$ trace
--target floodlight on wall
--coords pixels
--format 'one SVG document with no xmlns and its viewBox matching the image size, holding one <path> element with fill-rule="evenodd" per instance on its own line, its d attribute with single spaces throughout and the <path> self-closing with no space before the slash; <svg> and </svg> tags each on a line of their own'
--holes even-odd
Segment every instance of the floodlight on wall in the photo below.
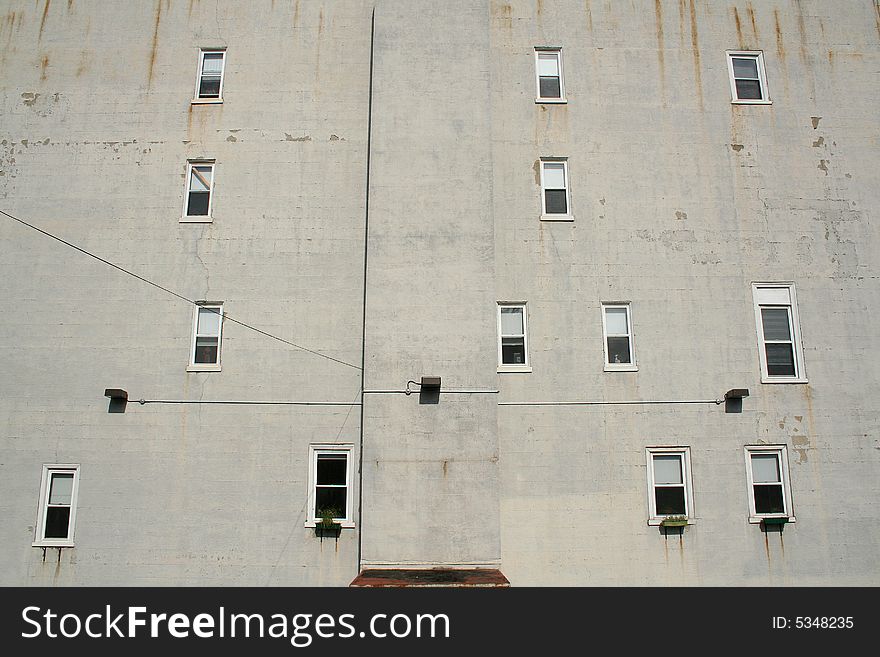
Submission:
<svg viewBox="0 0 880 657">
<path fill-rule="evenodd" d="M 749 389 L 731 389 L 726 392 L 724 396 L 724 400 L 741 399 L 749 396 Z"/>
<path fill-rule="evenodd" d="M 104 395 L 112 400 L 128 401 L 128 394 L 126 390 L 122 389 L 105 389 Z"/>
<path fill-rule="evenodd" d="M 437 376 L 422 376 L 420 384 L 422 391 L 439 391 L 441 387 L 441 377 Z"/>
</svg>

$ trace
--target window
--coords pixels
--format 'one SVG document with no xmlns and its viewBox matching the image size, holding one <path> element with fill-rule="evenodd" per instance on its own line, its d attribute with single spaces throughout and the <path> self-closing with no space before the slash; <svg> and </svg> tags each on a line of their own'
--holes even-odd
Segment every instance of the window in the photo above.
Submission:
<svg viewBox="0 0 880 657">
<path fill-rule="evenodd" d="M 727 51 L 728 65 L 733 103 L 770 104 L 768 93 L 762 52 Z"/>
<path fill-rule="evenodd" d="M 197 306 L 195 311 L 191 359 L 188 371 L 220 371 L 220 351 L 223 311 L 222 304 L 210 304 L 206 303 Z"/>
<path fill-rule="evenodd" d="M 759 342 L 759 356 L 762 374 L 762 383 L 807 383 L 801 345 L 794 285 L 787 284 L 753 284 L 753 295 L 755 306 L 757 331 Z"/>
<path fill-rule="evenodd" d="M 201 49 L 199 55 L 198 75 L 194 103 L 222 102 L 222 94 L 223 76 L 225 65 L 225 50 L 209 49 Z"/>
<path fill-rule="evenodd" d="M 498 371 L 532 371 L 528 361 L 527 340 L 526 303 L 498 303 L 499 342 L 498 347 Z"/>
<path fill-rule="evenodd" d="M 213 161 L 191 161 L 187 163 L 185 204 L 183 221 L 211 222 L 211 218 L 214 166 Z"/>
<path fill-rule="evenodd" d="M 562 71 L 562 58 L 561 49 L 555 48 L 536 48 L 535 56 L 536 60 L 536 72 L 537 94 L 536 102 L 543 103 L 562 103 L 566 102 L 565 98 Z"/>
<path fill-rule="evenodd" d="M 635 361 L 630 306 L 628 303 L 604 303 L 602 307 L 605 359 L 605 371 L 638 371 Z"/>
<path fill-rule="evenodd" d="M 42 472 L 40 499 L 36 526 L 34 546 L 43 547 L 73 547 L 79 465 L 43 465 Z"/>
<path fill-rule="evenodd" d="M 310 445 L 309 462 L 310 463 L 308 512 L 305 527 L 314 527 L 323 517 L 326 511 L 330 511 L 336 521 L 344 527 L 353 528 L 351 489 L 352 489 L 352 445 L 323 444 L 321 445 Z"/>
<path fill-rule="evenodd" d="M 690 451 L 688 447 L 657 447 L 647 449 L 648 504 L 649 512 L 649 525 L 659 525 L 667 516 L 687 516 L 690 521 L 694 515 L 693 506 L 693 487 L 691 478 Z"/>
<path fill-rule="evenodd" d="M 786 446 L 776 446 L 761 445 L 757 446 L 745 446 L 749 499 L 750 523 L 757 523 L 766 518 L 786 518 L 790 522 L 795 522 L 791 501 L 791 492 L 788 468 L 787 451 Z"/>
<path fill-rule="evenodd" d="M 563 159 L 541 159 L 542 210 L 542 220 L 571 220 L 570 211 L 570 203 L 568 185 L 567 161 Z"/>
</svg>

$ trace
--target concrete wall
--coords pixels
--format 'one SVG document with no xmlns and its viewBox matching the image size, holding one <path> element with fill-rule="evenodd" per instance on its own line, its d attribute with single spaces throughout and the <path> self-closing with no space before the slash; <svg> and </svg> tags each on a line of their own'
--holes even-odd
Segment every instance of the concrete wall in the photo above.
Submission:
<svg viewBox="0 0 880 657">
<path fill-rule="evenodd" d="M 361 357 L 363 249 L 370 4 L 361 2 L 239 3 L 163 1 L 150 3 L 7 2 L 0 20 L 0 65 L 4 70 L 0 112 L 4 117 L 0 156 L 2 209 L 189 298 L 225 301 L 225 312 L 275 336 L 359 366 Z M 187 373 L 193 317 L 190 305 L 4 218 L 0 225 L 0 298 L 9 311 L 0 330 L 4 376 L 0 377 L 0 424 L 3 428 L 0 581 L 5 584 L 235 584 L 239 585 L 346 584 L 357 574 L 357 538 L 352 530 L 322 543 L 305 527 L 309 442 L 358 443 L 360 372 L 225 321 L 221 354 L 222 372 Z M 46 554 L 32 545 L 42 463 L 82 464 L 75 548 Z M 216 157 L 214 220 L 212 224 L 181 224 L 187 158 Z M 339 407 L 129 404 L 125 414 L 107 414 L 106 387 L 125 387 L 133 399 L 339 401 Z M 223 105 L 192 105 L 199 47 L 227 47 Z"/>
<path fill-rule="evenodd" d="M 493 58 L 493 157 L 495 190 L 497 297 L 529 300 L 533 373 L 501 375 L 502 400 L 712 400 L 734 386 L 751 389 L 741 414 L 725 414 L 722 406 L 501 407 L 499 411 L 503 569 L 514 584 L 854 585 L 880 582 L 876 504 L 880 456 L 873 394 L 880 372 L 872 316 L 880 301 L 875 280 L 878 191 L 876 104 L 880 63 L 880 16 L 873 2 L 658 2 L 494 2 L 490 27 Z M 761 384 L 751 285 L 752 281 L 788 281 L 796 286 L 809 384 Z M 692 450 L 696 520 L 678 540 L 647 524 L 645 446 L 686 445 Z M 796 522 L 780 534 L 765 534 L 749 523 L 743 444 L 763 443 L 788 445 Z M 631 301 L 639 372 L 603 372 L 601 301 Z M 533 166 L 540 156 L 569 156 L 574 223 L 539 223 L 540 190 Z M 725 50 L 763 50 L 772 105 L 731 105 Z M 568 105 L 535 105 L 533 47 L 562 46 Z"/>
<path fill-rule="evenodd" d="M 192 299 L 223 300 L 230 316 L 354 366 L 349 367 L 225 322 L 221 372 L 186 373 L 193 314 L 190 305 L 0 216 L 0 352 L 5 376 L 0 377 L 0 583 L 8 585 L 348 584 L 362 565 L 475 565 L 500 567 L 514 585 L 859 585 L 880 583 L 876 497 L 880 491 L 880 438 L 874 393 L 879 379 L 876 271 L 880 185 L 876 100 L 880 95 L 880 13 L 875 2 L 637 0 L 436 2 L 393 0 L 109 3 L 7 1 L 0 12 L 0 208 Z M 359 444 L 362 347 L 364 351 L 363 518 L 337 542 L 316 539 L 305 522 L 310 442 Z M 808 384 L 761 384 L 751 286 L 757 280 L 795 284 Z M 690 446 L 696 521 L 679 538 L 647 524 L 646 446 Z M 787 444 L 796 521 L 779 535 L 749 523 L 744 444 Z M 82 464 L 75 548 L 43 553 L 31 546 L 42 463 Z M 531 373 L 497 373 L 497 301 L 528 302 Z M 631 302 L 638 372 L 603 372 L 601 302 Z M 731 105 L 725 50 L 763 50 L 772 105 Z M 568 157 L 573 223 L 541 222 L 536 162 L 547 156 Z M 180 224 L 186 159 L 217 158 L 213 224 Z M 191 105 L 198 47 L 228 48 L 223 105 Z M 535 104 L 534 47 L 563 47 L 567 105 Z M 340 406 L 129 405 L 125 414 L 107 413 L 106 387 L 125 387 L 134 399 L 338 401 Z M 569 401 L 710 400 L 737 386 L 751 389 L 740 414 L 713 404 L 513 406 L 508 402 Z M 439 400 L 392 392 L 425 374 L 443 377 Z M 364 222 L 370 192 L 364 328 Z M 375 6 L 373 93 L 370 105 L 371 15 Z"/>
</svg>

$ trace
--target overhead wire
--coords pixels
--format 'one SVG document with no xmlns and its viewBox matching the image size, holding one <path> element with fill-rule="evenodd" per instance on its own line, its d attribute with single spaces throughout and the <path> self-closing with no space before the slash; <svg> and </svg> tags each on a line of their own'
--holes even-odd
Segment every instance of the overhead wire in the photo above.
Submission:
<svg viewBox="0 0 880 657">
<path fill-rule="evenodd" d="M 192 305 L 201 306 L 198 302 L 133 272 L 49 232 L 31 224 L 7 212 L 0 210 L 1 214 L 15 221 L 98 261 L 167 293 Z M 308 348 L 265 331 L 231 316 L 226 313 L 222 313 L 222 317 L 238 325 L 285 344 L 320 357 L 358 370 L 362 367 Z"/>
</svg>

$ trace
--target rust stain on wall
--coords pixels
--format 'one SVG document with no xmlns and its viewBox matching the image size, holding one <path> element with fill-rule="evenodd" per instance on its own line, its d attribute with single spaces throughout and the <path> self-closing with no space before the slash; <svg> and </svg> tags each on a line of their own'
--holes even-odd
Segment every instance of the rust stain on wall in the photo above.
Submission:
<svg viewBox="0 0 880 657">
<path fill-rule="evenodd" d="M 157 0 L 156 6 L 154 30 L 149 61 L 148 76 L 148 90 L 152 81 L 158 42 L 158 33 L 161 20 L 162 4 L 162 0 Z"/>
<path fill-rule="evenodd" d="M 663 19 L 662 8 L 662 0 L 655 0 L 655 14 L 656 32 L 658 47 L 658 58 L 660 77 L 661 93 L 663 94 L 665 103 L 665 65 Z"/>
<path fill-rule="evenodd" d="M 698 36 L 695 2 L 695 0 L 690 0 L 689 4 L 691 28 L 691 38 L 693 50 L 693 54 L 695 77 L 695 81 L 697 89 L 700 110 L 704 110 L 701 76 L 701 59 Z"/>
<path fill-rule="evenodd" d="M 776 44 L 777 54 L 780 60 L 784 60 L 786 54 L 781 29 L 778 9 L 774 9 L 774 23 L 776 39 Z"/>
<path fill-rule="evenodd" d="M 754 9 L 750 2 L 747 5 L 747 11 L 749 18 L 754 38 L 754 42 L 756 45 L 760 42 Z"/>
<path fill-rule="evenodd" d="M 805 62 L 807 61 L 808 46 L 809 48 L 803 13 L 799 0 L 795 0 L 795 4 L 797 8 L 797 18 L 800 41 L 800 55 L 802 60 Z"/>
<path fill-rule="evenodd" d="M 44 28 L 49 10 L 51 0 L 45 0 L 45 2 L 41 21 L 39 30 L 38 43 L 41 39 Z"/>
<path fill-rule="evenodd" d="M 68 11 L 71 11 L 73 7 L 74 3 L 74 0 L 67 0 L 67 5 Z"/>
<path fill-rule="evenodd" d="M 49 59 L 48 55 L 43 55 L 41 59 L 40 67 L 41 71 L 40 77 L 41 81 L 45 81 L 47 78 L 47 68 L 49 63 Z"/>
<path fill-rule="evenodd" d="M 593 23 L 592 18 L 591 5 L 590 0 L 585 0 L 585 11 L 587 19 L 587 25 L 590 32 L 594 31 L 593 30 Z"/>
<path fill-rule="evenodd" d="M 295 28 L 298 26 L 299 16 L 300 4 L 299 0 L 295 0 L 294 6 L 293 25 Z"/>
<path fill-rule="evenodd" d="M 736 7 L 733 7 L 732 11 L 733 11 L 736 29 L 737 35 L 737 41 L 741 49 L 745 47 L 740 16 Z"/>
</svg>

